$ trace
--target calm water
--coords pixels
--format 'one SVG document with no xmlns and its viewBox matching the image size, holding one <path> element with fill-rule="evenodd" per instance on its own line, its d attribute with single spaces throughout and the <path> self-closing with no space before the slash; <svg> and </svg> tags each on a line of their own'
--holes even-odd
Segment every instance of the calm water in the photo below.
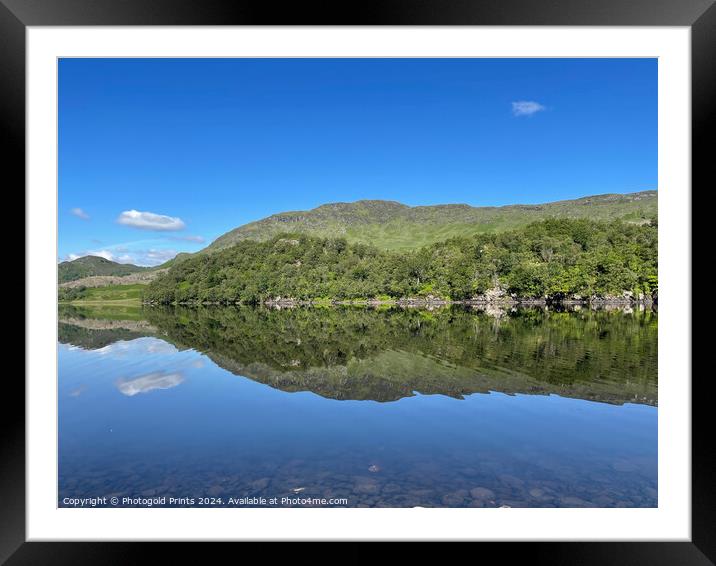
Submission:
<svg viewBox="0 0 716 566">
<path fill-rule="evenodd" d="M 70 307 L 59 310 L 59 506 L 70 505 L 69 498 L 118 497 L 118 506 L 248 506 L 289 506 L 456 507 L 652 507 L 657 505 L 657 315 L 652 312 L 549 312 L 542 310 L 485 313 L 453 308 L 438 310 L 303 309 L 275 310 L 240 308 L 84 310 Z"/>
</svg>

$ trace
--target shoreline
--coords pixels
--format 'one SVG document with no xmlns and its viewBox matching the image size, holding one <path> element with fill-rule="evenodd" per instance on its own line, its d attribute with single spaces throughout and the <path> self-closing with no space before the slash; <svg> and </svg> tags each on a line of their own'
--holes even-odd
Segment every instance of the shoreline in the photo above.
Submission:
<svg viewBox="0 0 716 566">
<path fill-rule="evenodd" d="M 167 303 L 143 300 L 139 298 L 108 300 L 84 300 L 58 301 L 58 305 L 95 306 L 130 306 L 134 307 L 151 306 L 185 306 L 189 307 L 208 306 L 236 306 L 280 308 L 349 306 L 377 308 L 381 307 L 422 308 L 428 309 L 452 306 L 461 306 L 484 309 L 537 308 L 565 308 L 578 307 L 597 309 L 626 308 L 648 308 L 657 309 L 658 301 L 648 296 L 635 297 L 628 294 L 620 296 L 593 297 L 541 298 L 503 296 L 481 296 L 463 300 L 453 300 L 431 296 L 427 297 L 411 297 L 396 299 L 297 299 L 289 297 L 277 297 L 268 299 L 258 303 L 243 303 L 239 301 L 186 301 Z"/>
<path fill-rule="evenodd" d="M 143 300 L 140 304 L 147 306 L 259 306 L 278 308 L 350 306 L 375 307 L 409 307 L 426 308 L 445 307 L 454 305 L 490 309 L 502 309 L 524 307 L 579 307 L 602 308 L 657 308 L 657 301 L 643 298 L 619 297 L 593 297 L 585 299 L 578 299 L 572 298 L 559 300 L 542 298 L 505 298 L 497 300 L 480 298 L 464 300 L 454 300 L 434 298 L 369 299 L 338 300 L 312 299 L 276 298 L 253 304 L 245 304 L 239 301 L 187 301 L 168 303 L 161 303 Z"/>
<path fill-rule="evenodd" d="M 116 300 L 86 300 L 58 301 L 58 305 L 77 305 L 81 306 L 86 305 L 100 305 L 123 306 L 142 306 L 146 304 L 140 299 L 120 299 Z"/>
</svg>

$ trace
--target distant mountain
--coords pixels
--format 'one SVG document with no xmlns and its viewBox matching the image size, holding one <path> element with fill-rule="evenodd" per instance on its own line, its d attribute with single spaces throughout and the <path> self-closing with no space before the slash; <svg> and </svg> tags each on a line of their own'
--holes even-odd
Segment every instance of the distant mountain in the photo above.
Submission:
<svg viewBox="0 0 716 566">
<path fill-rule="evenodd" d="M 142 267 L 130 264 L 123 264 L 111 261 L 101 257 L 91 255 L 78 258 L 74 260 L 62 262 L 58 265 L 58 282 L 63 283 L 91 276 L 121 276 L 148 270 L 148 267 Z"/>
<path fill-rule="evenodd" d="M 464 204 L 452 204 L 411 207 L 394 201 L 362 200 L 351 203 L 331 203 L 306 211 L 283 212 L 236 228 L 218 238 L 203 251 L 213 251 L 229 247 L 243 240 L 265 241 L 283 233 L 302 233 L 322 237 L 345 237 L 348 241 L 371 244 L 386 250 L 412 249 L 454 237 L 488 232 L 499 232 L 522 227 L 532 222 L 550 218 L 588 218 L 594 220 L 620 219 L 628 222 L 643 223 L 657 215 L 657 191 L 643 191 L 629 194 L 606 194 L 536 205 L 513 205 L 498 207 L 474 207 Z"/>
</svg>

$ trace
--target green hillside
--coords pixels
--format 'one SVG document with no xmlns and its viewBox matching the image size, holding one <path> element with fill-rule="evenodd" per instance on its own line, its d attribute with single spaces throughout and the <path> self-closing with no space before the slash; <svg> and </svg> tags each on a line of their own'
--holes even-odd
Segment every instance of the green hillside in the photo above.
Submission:
<svg viewBox="0 0 716 566">
<path fill-rule="evenodd" d="M 307 234 L 319 237 L 344 237 L 348 242 L 369 244 L 385 250 L 413 249 L 458 236 L 468 236 L 479 233 L 496 233 L 523 227 L 533 222 L 550 218 L 587 218 L 593 220 L 612 220 L 619 219 L 632 223 L 643 223 L 657 215 L 657 191 L 643 191 L 638 193 L 600 195 L 536 205 L 514 205 L 498 207 L 474 207 L 464 204 L 453 204 L 411 207 L 394 201 L 363 200 L 352 203 L 338 203 L 326 204 L 309 211 L 284 212 L 239 227 L 221 236 L 204 250 L 209 251 L 226 248 L 244 240 L 266 241 L 282 233 Z"/>
<path fill-rule="evenodd" d="M 146 286 L 145 284 L 131 284 L 129 285 L 110 285 L 99 287 L 88 287 L 60 288 L 58 296 L 60 302 L 74 302 L 78 301 L 89 302 L 109 302 L 116 301 L 125 302 L 132 301 L 138 303 Z"/>
<path fill-rule="evenodd" d="M 72 281 L 91 276 L 121 276 L 151 269 L 146 267 L 142 267 L 130 264 L 123 264 L 111 261 L 101 257 L 95 256 L 86 256 L 70 261 L 61 262 L 58 266 L 58 282 L 61 283 Z"/>
<path fill-rule="evenodd" d="M 276 297 L 302 299 L 351 299 L 382 297 L 394 299 L 429 295 L 457 300 L 467 300 L 497 287 L 521 297 L 608 296 L 626 292 L 650 294 L 657 287 L 657 224 L 652 222 L 637 224 L 620 221 L 600 222 L 584 219 L 548 219 L 517 230 L 455 238 L 413 250 L 386 250 L 360 243 L 350 243 L 344 238 L 319 238 L 303 234 L 283 234 L 264 242 L 246 240 L 212 254 L 197 254 L 175 265 L 144 288 L 143 300 L 154 303 L 261 303 Z"/>
</svg>

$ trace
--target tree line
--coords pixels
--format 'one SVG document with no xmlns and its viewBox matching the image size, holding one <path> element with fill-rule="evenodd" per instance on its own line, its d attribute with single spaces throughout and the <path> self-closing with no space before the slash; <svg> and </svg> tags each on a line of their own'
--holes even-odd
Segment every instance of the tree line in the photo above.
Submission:
<svg viewBox="0 0 716 566">
<path fill-rule="evenodd" d="M 144 301 L 163 304 L 200 302 L 257 304 L 276 297 L 310 300 L 394 299 L 431 296 L 452 300 L 467 300 L 496 288 L 520 297 L 561 298 L 619 295 L 625 292 L 649 295 L 656 291 L 658 283 L 657 220 L 638 225 L 620 221 L 600 222 L 583 219 L 547 219 L 513 231 L 453 238 L 412 251 L 390 252 L 362 243 L 349 243 L 345 238 L 323 238 L 300 234 L 283 234 L 262 242 L 245 240 L 219 252 L 198 254 L 175 264 L 168 273 L 152 282 L 144 292 Z"/>
</svg>

